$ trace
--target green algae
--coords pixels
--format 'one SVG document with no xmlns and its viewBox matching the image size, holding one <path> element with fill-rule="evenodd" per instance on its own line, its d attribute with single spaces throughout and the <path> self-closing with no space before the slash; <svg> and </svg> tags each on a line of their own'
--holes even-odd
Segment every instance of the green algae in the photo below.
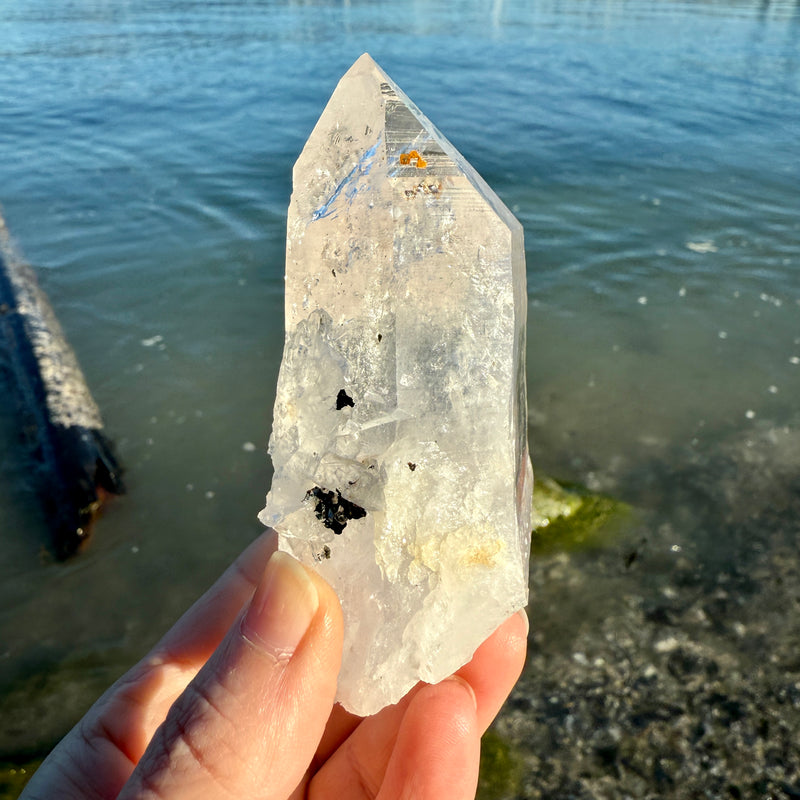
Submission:
<svg viewBox="0 0 800 800">
<path fill-rule="evenodd" d="M 591 492 L 583 486 L 563 484 L 545 476 L 536 478 L 533 495 L 532 538 L 531 549 L 532 555 L 542 555 L 560 551 L 571 551 L 588 550 L 604 546 L 615 540 L 633 520 L 634 515 L 632 507 L 621 501 L 606 495 Z"/>
<path fill-rule="evenodd" d="M 508 800 L 518 796 L 522 783 L 524 772 L 524 765 L 522 757 L 513 745 L 493 729 L 489 729 L 484 735 L 481 743 L 480 772 L 476 800 Z"/>
<path fill-rule="evenodd" d="M 17 762 L 0 761 L 0 800 L 16 800 L 33 774 L 42 762 L 43 758 L 21 760 Z"/>
<path fill-rule="evenodd" d="M 20 762 L 26 758 L 49 751 L 80 719 L 92 704 L 128 667 L 127 654 L 116 649 L 98 650 L 71 653 L 62 658 L 34 659 L 14 677 L 0 685 L 0 764 Z"/>
</svg>

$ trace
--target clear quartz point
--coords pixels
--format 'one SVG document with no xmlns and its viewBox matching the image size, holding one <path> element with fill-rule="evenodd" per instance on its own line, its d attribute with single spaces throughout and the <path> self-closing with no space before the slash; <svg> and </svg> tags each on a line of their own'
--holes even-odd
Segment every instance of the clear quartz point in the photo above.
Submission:
<svg viewBox="0 0 800 800">
<path fill-rule="evenodd" d="M 525 366 L 526 278 L 522 227 L 480 176 L 366 53 L 341 79 L 294 167 L 294 189 L 288 214 L 285 311 L 286 335 L 269 449 L 275 472 L 261 521 L 279 532 L 280 548 L 313 567 L 336 589 L 345 616 L 345 643 L 337 699 L 350 712 L 365 716 L 399 700 L 417 681 L 438 682 L 467 662 L 481 642 L 506 618 L 527 603 L 532 474 L 528 452 Z"/>
</svg>

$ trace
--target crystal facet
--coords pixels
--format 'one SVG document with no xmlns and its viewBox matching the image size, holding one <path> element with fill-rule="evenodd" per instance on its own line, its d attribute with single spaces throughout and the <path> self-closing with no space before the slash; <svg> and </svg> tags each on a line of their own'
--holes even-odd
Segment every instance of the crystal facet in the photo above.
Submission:
<svg viewBox="0 0 800 800">
<path fill-rule="evenodd" d="M 345 647 L 337 699 L 350 711 L 364 716 L 396 701 L 419 680 L 438 682 L 464 664 L 501 621 L 527 603 L 532 476 L 527 445 L 525 362 L 526 283 L 522 227 L 478 174 L 366 53 L 343 76 L 294 167 L 294 189 L 288 215 L 285 348 L 279 377 L 270 450 L 275 472 L 261 521 L 279 530 L 280 547 L 316 569 L 338 592 L 345 618 Z"/>
</svg>

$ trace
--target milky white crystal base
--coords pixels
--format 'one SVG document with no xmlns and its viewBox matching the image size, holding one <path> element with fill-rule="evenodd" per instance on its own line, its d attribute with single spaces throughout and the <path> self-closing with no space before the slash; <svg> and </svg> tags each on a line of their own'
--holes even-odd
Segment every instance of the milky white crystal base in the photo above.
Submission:
<svg viewBox="0 0 800 800">
<path fill-rule="evenodd" d="M 419 679 L 436 683 L 462 666 L 497 625 L 527 602 L 532 475 L 527 451 L 524 358 L 526 298 L 522 227 L 474 170 L 366 54 L 343 77 L 297 162 L 288 222 L 286 294 L 286 342 L 278 384 L 270 449 L 276 474 L 260 520 L 279 530 L 280 547 L 316 569 L 337 591 L 345 616 L 345 649 L 337 699 L 350 711 L 364 716 L 400 699 Z M 322 494 L 348 503 L 340 533 L 323 523 Z M 425 166 L 404 157 L 415 150 Z"/>
</svg>

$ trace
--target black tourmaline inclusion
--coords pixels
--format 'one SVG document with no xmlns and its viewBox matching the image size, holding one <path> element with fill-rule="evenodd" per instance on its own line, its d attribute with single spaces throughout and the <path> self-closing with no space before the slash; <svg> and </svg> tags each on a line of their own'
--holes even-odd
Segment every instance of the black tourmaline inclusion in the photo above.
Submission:
<svg viewBox="0 0 800 800">
<path fill-rule="evenodd" d="M 337 490 L 326 490 L 319 487 L 315 487 L 306 493 L 306 498 L 313 497 L 315 501 L 315 513 L 325 526 L 330 529 L 336 534 L 341 534 L 349 521 L 353 519 L 359 519 L 366 516 L 365 509 L 343 498 Z"/>
<path fill-rule="evenodd" d="M 346 393 L 345 389 L 341 389 L 338 394 L 336 400 L 336 410 L 342 410 L 345 406 L 354 407 L 354 400 Z"/>
</svg>

